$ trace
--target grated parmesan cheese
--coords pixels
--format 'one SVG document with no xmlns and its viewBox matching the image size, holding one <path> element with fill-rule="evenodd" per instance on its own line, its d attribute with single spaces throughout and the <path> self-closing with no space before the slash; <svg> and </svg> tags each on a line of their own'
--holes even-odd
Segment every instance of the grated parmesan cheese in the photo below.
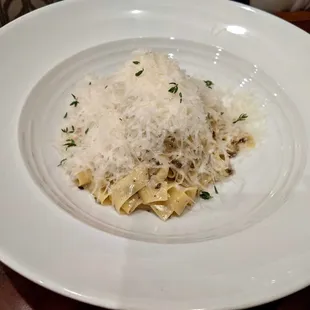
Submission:
<svg viewBox="0 0 310 310">
<path fill-rule="evenodd" d="M 205 82 L 189 76 L 180 68 L 177 62 L 163 54 L 150 52 L 136 52 L 131 59 L 117 72 L 110 77 L 94 78 L 75 90 L 74 95 L 79 104 L 71 106 L 63 125 L 63 130 L 61 138 L 61 150 L 63 157 L 68 159 L 62 164 L 73 180 L 83 170 L 90 169 L 98 187 L 104 179 L 110 184 L 129 174 L 141 162 L 151 168 L 168 167 L 173 169 L 177 175 L 176 180 L 181 184 L 185 184 L 203 189 L 229 175 L 231 168 L 230 158 L 234 156 L 234 149 L 241 139 L 253 143 L 251 128 L 253 113 L 247 112 L 251 105 L 248 99 L 241 95 L 224 94 L 216 88 L 208 88 Z M 248 119 L 232 124 L 242 113 L 247 113 Z M 64 147 L 68 139 L 72 139 L 75 145 L 71 147 Z M 175 93 L 168 90 L 178 85 Z"/>
</svg>

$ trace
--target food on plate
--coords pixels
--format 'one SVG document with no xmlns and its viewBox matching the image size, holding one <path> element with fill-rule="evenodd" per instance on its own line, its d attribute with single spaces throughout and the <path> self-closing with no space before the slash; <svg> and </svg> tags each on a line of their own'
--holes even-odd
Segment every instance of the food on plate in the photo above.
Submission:
<svg viewBox="0 0 310 310">
<path fill-rule="evenodd" d="M 163 220 L 167 220 L 173 215 L 181 216 L 186 208 L 192 206 L 197 197 L 208 200 L 218 193 L 217 184 L 234 174 L 231 159 L 237 156 L 242 149 L 253 147 L 255 143 L 251 130 L 251 112 L 256 113 L 249 101 L 240 94 L 225 93 L 217 88 L 210 79 L 200 80 L 186 74 L 175 60 L 164 54 L 148 51 L 133 53 L 133 58 L 129 61 L 116 73 L 108 77 L 92 78 L 75 90 L 64 115 L 61 130 L 60 146 L 62 158 L 58 166 L 62 166 L 79 188 L 88 190 L 100 204 L 113 206 L 118 213 L 130 214 L 139 209 L 152 211 Z"/>
</svg>

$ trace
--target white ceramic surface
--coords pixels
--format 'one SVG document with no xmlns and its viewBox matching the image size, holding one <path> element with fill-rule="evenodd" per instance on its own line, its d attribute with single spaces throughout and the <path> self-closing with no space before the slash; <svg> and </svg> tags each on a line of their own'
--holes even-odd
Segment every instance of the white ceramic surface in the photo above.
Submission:
<svg viewBox="0 0 310 310">
<path fill-rule="evenodd" d="M 119 309 L 234 309 L 262 303 L 285 295 L 310 284 L 309 209 L 310 166 L 307 162 L 308 149 L 307 142 L 310 133 L 308 96 L 310 39 L 309 35 L 275 17 L 249 7 L 221 0 L 198 0 L 190 1 L 170 0 L 148 1 L 68 0 L 27 15 L 0 30 L 1 143 L 0 162 L 1 175 L 0 184 L 0 260 L 36 282 L 62 294 L 94 304 Z M 83 75 L 92 72 L 106 74 L 117 68 L 133 49 L 145 46 L 173 54 L 189 72 L 202 77 L 207 76 L 222 86 L 238 91 L 243 89 L 255 92 L 257 102 L 267 114 L 266 133 L 264 141 L 252 155 L 235 164 L 238 172 L 234 181 L 223 185 L 221 199 L 187 214 L 182 218 L 163 223 L 149 214 L 126 218 L 117 216 L 112 209 L 103 209 L 93 203 L 85 193 L 78 192 L 68 185 L 61 170 L 56 168 L 59 159 L 52 146 L 65 108 L 66 96 Z"/>
</svg>

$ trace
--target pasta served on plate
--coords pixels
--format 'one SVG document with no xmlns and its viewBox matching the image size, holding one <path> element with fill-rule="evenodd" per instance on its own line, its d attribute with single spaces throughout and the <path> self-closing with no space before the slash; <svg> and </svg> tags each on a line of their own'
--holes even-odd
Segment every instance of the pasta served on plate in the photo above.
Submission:
<svg viewBox="0 0 310 310">
<path fill-rule="evenodd" d="M 121 70 L 108 77 L 90 78 L 74 92 L 65 114 L 61 132 L 60 148 L 63 158 L 59 165 L 63 167 L 80 189 L 87 189 L 95 198 L 98 203 L 105 205 L 112 205 L 119 214 L 130 214 L 139 209 L 152 211 L 164 221 L 174 215 L 180 216 L 186 208 L 192 206 L 198 196 L 204 199 L 211 199 L 210 188 L 217 194 L 216 184 L 234 174 L 230 159 L 236 156 L 242 148 L 253 147 L 255 143 L 250 130 L 251 116 L 246 108 L 250 106 L 241 96 L 223 93 L 216 88 L 211 80 L 201 80 L 188 76 L 179 66 L 177 62 L 164 54 L 152 52 L 134 52 L 132 60 L 128 61 Z"/>
</svg>

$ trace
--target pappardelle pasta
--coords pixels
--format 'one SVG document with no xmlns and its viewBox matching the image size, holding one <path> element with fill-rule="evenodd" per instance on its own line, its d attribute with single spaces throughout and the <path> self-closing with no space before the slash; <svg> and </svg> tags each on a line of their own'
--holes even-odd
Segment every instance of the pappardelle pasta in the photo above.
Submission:
<svg viewBox="0 0 310 310">
<path fill-rule="evenodd" d="M 164 221 L 173 216 L 181 216 L 187 208 L 191 207 L 199 196 L 204 199 L 210 199 L 214 194 L 210 193 L 210 188 L 218 195 L 216 184 L 234 174 L 230 159 L 234 157 L 244 148 L 251 147 L 255 144 L 251 129 L 250 103 L 240 95 L 225 96 L 210 80 L 199 80 L 189 76 L 181 69 L 176 61 L 161 53 L 149 52 L 134 52 L 132 60 L 128 61 L 120 71 L 111 76 L 103 78 L 88 78 L 78 86 L 64 116 L 64 124 L 61 130 L 61 138 L 60 147 L 63 158 L 59 165 L 63 167 L 79 188 L 88 190 L 100 204 L 113 206 L 118 213 L 128 215 L 139 209 L 151 211 Z"/>
</svg>

